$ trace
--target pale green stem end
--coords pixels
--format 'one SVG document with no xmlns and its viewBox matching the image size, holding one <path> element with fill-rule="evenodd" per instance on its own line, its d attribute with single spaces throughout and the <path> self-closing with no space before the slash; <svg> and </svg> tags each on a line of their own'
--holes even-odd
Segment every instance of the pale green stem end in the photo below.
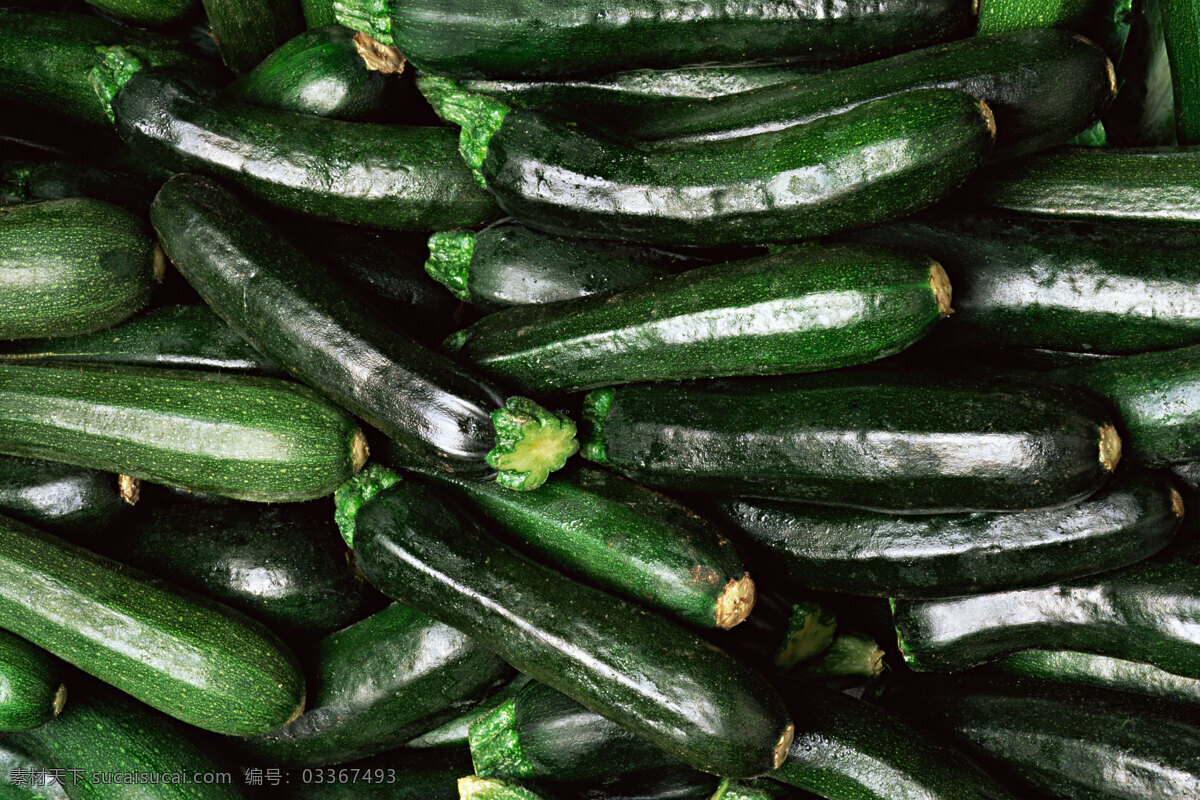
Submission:
<svg viewBox="0 0 1200 800">
<path fill-rule="evenodd" d="M 96 52 L 103 54 L 103 62 L 88 73 L 89 82 L 101 103 L 105 114 L 111 123 L 116 123 L 112 109 L 113 99 L 133 75 L 147 66 L 144 61 L 123 47 L 119 46 L 96 46 Z"/>
<path fill-rule="evenodd" d="M 401 481 L 399 474 L 392 470 L 377 464 L 371 464 L 343 484 L 335 493 L 335 522 L 347 545 L 353 548 L 353 539 L 354 527 L 358 511 L 371 499 L 381 491 Z"/>
<path fill-rule="evenodd" d="M 476 774 L 481 777 L 524 778 L 537 777 L 537 770 L 524 754 L 515 725 L 515 700 L 511 698 L 488 713 L 478 718 L 469 727 L 468 738 L 471 755 Z"/>
<path fill-rule="evenodd" d="M 463 301 L 471 301 L 468 285 L 470 266 L 475 244 L 475 234 L 469 231 L 435 232 L 428 241 L 429 257 L 425 263 L 425 270 L 432 278 L 447 287 L 454 296 Z"/>
<path fill-rule="evenodd" d="M 364 33 L 383 45 L 394 46 L 395 42 L 392 33 L 391 10 L 391 0 L 333 0 L 334 17 L 338 23 L 353 30 Z"/>
<path fill-rule="evenodd" d="M 457 784 L 460 800 L 547 800 L 544 796 L 522 786 L 505 781 L 475 776 L 469 776 L 459 779 Z"/>
<path fill-rule="evenodd" d="M 542 485 L 551 473 L 563 467 L 568 459 L 579 450 L 575 423 L 566 416 L 549 411 L 530 399 L 511 396 L 504 407 L 493 412 L 492 419 L 497 432 L 496 444 L 486 457 L 487 463 L 499 472 L 496 482 L 507 488 L 523 491 L 533 490 Z"/>
<path fill-rule="evenodd" d="M 451 80 L 436 76 L 423 76 L 416 81 L 418 88 L 443 120 L 461 126 L 459 150 L 480 185 L 487 188 L 481 170 L 486 157 L 489 143 L 510 110 L 509 106 L 493 98 L 464 91 Z"/>
<path fill-rule="evenodd" d="M 817 679 L 847 677 L 874 678 L 881 674 L 884 668 L 884 660 L 885 652 L 870 638 L 849 634 L 843 634 L 836 637 L 829 648 L 818 658 L 809 662 L 797 669 L 797 674 L 807 678 Z"/>
<path fill-rule="evenodd" d="M 774 657 L 774 665 L 782 672 L 786 672 L 799 663 L 813 658 L 830 647 L 834 639 L 837 622 L 835 617 L 826 613 L 820 605 L 812 602 L 801 602 L 793 605 L 788 629 L 782 645 Z"/>
</svg>

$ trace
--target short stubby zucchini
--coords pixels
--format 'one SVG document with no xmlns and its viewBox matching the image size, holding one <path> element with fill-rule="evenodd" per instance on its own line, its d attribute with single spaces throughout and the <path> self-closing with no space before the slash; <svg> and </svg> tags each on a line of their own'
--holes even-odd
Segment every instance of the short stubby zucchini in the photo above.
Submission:
<svg viewBox="0 0 1200 800">
<path fill-rule="evenodd" d="M 1077 391 L 1010 378 L 999 384 L 989 380 L 863 369 L 785 378 L 669 384 L 642 384 L 594 390 L 584 400 L 583 456 L 651 486 L 680 490 L 786 499 L 905 513 L 969 511 L 1005 511 L 1068 505 L 1094 493 L 1110 477 L 1120 457 L 1120 438 L 1101 402 Z"/>
<path fill-rule="evenodd" d="M 549 233 L 689 246 L 781 242 L 828 234 L 908 214 L 939 200 L 963 182 L 987 157 L 995 137 L 995 124 L 987 105 L 966 93 L 947 89 L 922 89 L 886 97 L 810 123 L 739 140 L 649 146 L 558 123 L 534 112 L 512 109 L 494 98 L 468 94 L 446 79 L 426 79 L 421 89 L 442 118 L 463 126 L 459 150 L 504 210 L 523 223 Z"/>
<path fill-rule="evenodd" d="M 871 246 L 809 244 L 755 258 L 697 268 L 618 291 L 545 305 L 519 307 L 491 314 L 465 330 L 457 341 L 459 359 L 476 369 L 535 395 L 644 381 L 813 372 L 865 363 L 899 352 L 923 337 L 939 319 L 951 314 L 951 285 L 940 265 L 928 258 Z"/>
<path fill-rule="evenodd" d="M 44 725 L 60 713 L 66 701 L 67 691 L 62 679 L 65 670 L 60 662 L 41 648 L 20 637 L 0 630 L 0 731 L 20 731 Z"/>
<path fill-rule="evenodd" d="M 0 514 L 26 522 L 50 533 L 79 541 L 104 535 L 126 520 L 140 498 L 141 482 L 133 478 L 56 461 L 0 456 Z"/>
</svg>

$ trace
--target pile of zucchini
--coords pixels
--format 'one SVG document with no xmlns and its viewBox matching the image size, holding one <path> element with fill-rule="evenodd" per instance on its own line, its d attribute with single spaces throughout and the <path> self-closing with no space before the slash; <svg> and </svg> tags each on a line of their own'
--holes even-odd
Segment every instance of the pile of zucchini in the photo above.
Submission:
<svg viewBox="0 0 1200 800">
<path fill-rule="evenodd" d="M 666 0 L 0 0 L 0 505 L 0 797 L 81 800 L 297 799 L 504 800 L 1200 800 L 1200 527 L 1189 515 L 1200 497 L 1200 15 L 1181 0 L 877 0 L 692 3 Z"/>
</svg>

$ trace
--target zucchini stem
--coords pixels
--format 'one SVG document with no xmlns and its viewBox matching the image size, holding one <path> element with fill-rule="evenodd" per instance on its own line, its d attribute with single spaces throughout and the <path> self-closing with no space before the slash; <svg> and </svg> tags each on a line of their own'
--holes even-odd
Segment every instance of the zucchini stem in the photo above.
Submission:
<svg viewBox="0 0 1200 800">
<path fill-rule="evenodd" d="M 797 670 L 797 674 L 805 678 L 816 680 L 841 677 L 859 677 L 865 679 L 873 679 L 883 673 L 885 653 L 872 638 L 851 634 L 843 634 L 837 636 L 831 645 L 820 657 L 809 662 Z"/>
<path fill-rule="evenodd" d="M 370 71 L 376 71 L 386 74 L 403 74 L 408 61 L 395 47 L 383 44 L 360 30 L 353 38 L 356 50 Z"/>
<path fill-rule="evenodd" d="M 492 412 L 492 419 L 497 433 L 495 446 L 486 456 L 487 463 L 498 471 L 496 482 L 507 488 L 523 491 L 536 489 L 546 481 L 550 473 L 563 467 L 568 459 L 579 450 L 575 423 L 566 416 L 549 411 L 528 398 L 511 396 L 504 407 Z"/>
<path fill-rule="evenodd" d="M 1099 455 L 1099 460 L 1104 467 L 1111 472 L 1115 470 L 1122 456 L 1122 440 L 1114 425 L 1109 424 L 1100 428 Z"/>
<path fill-rule="evenodd" d="M 952 286 L 948 275 L 940 263 L 936 261 L 931 261 L 930 278 L 930 283 L 940 314 L 944 318 L 949 316 L 955 312 L 951 305 L 952 299 Z"/>
<path fill-rule="evenodd" d="M 515 725 L 515 699 L 511 698 L 491 711 L 479 717 L 468 727 L 468 740 L 475 773 L 481 777 L 533 778 L 537 776 L 537 769 L 524 754 Z"/>
<path fill-rule="evenodd" d="M 740 579 L 730 579 L 715 604 L 715 620 L 718 628 L 726 630 L 738 625 L 747 618 L 753 609 L 756 599 L 756 588 L 754 582 L 746 571 Z"/>
<path fill-rule="evenodd" d="M 493 98 L 464 91 L 451 80 L 435 76 L 426 76 L 419 79 L 417 83 L 419 89 L 432 106 L 436 114 L 444 120 L 461 126 L 459 150 L 480 185 L 487 188 L 481 171 L 490 141 L 511 108 Z"/>
<path fill-rule="evenodd" d="M 470 266 L 475 244 L 475 233 L 468 231 L 435 232 L 428 241 L 429 257 L 425 263 L 425 270 L 432 278 L 445 286 L 456 298 L 469 302 L 470 296 L 468 285 Z"/>
<path fill-rule="evenodd" d="M 773 663 L 780 672 L 786 672 L 799 663 L 815 657 L 827 649 L 834 640 L 837 623 L 836 617 L 825 612 L 819 604 L 808 602 L 801 602 L 793 605 L 786 636 L 781 646 L 774 656 Z"/>
<path fill-rule="evenodd" d="M 118 475 L 118 492 L 121 499 L 127 504 L 131 506 L 136 505 L 140 498 L 141 482 L 138 478 L 123 474 Z"/>
<path fill-rule="evenodd" d="M 59 685 L 52 700 L 52 708 L 53 716 L 57 717 L 65 706 L 68 695 L 68 691 L 65 683 Z"/>
<path fill-rule="evenodd" d="M 334 17 L 338 23 L 353 30 L 364 33 L 383 45 L 393 46 L 395 42 L 391 30 L 391 0 L 333 0 L 332 7 Z"/>
<path fill-rule="evenodd" d="M 399 482 L 401 478 L 397 472 L 377 464 L 371 464 L 346 481 L 335 493 L 335 522 L 343 538 L 348 546 L 353 547 L 353 533 L 357 514 L 363 505 L 383 490 Z"/>
<path fill-rule="evenodd" d="M 103 54 L 103 60 L 101 64 L 90 71 L 88 75 L 88 81 L 99 98 L 106 116 L 115 125 L 115 120 L 111 105 L 116 95 L 134 74 L 145 68 L 146 64 L 137 56 L 122 46 L 97 46 L 96 51 Z"/>
</svg>

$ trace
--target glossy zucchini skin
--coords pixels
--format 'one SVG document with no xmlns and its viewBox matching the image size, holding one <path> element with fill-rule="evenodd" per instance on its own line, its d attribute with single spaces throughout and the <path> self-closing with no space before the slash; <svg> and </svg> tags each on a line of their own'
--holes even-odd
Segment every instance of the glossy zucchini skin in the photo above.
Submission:
<svg viewBox="0 0 1200 800">
<path fill-rule="evenodd" d="M 201 0 L 207 21 L 222 61 L 235 73 L 242 74 L 254 68 L 276 49 L 305 29 L 302 11 L 298 3 L 281 0 Z"/>
<path fill-rule="evenodd" d="M 152 308 L 119 325 L 98 332 L 54 339 L 16 342 L 0 347 L 0 362 L 29 363 L 53 363 L 64 362 L 121 364 L 271 375 L 283 374 L 282 369 L 264 357 L 204 304 L 182 304 Z"/>
<path fill-rule="evenodd" d="M 1148 664 L 1122 659 L 1072 651 L 1042 650 L 1027 650 L 1003 658 L 988 665 L 986 669 L 1023 677 L 1144 695 L 1172 702 L 1200 706 L 1200 679 L 1189 678 L 1171 673 Z"/>
<path fill-rule="evenodd" d="M 256 197 L 283 208 L 328 220 L 404 230 L 437 230 L 485 223 L 500 216 L 491 198 L 476 184 L 456 152 L 454 132 L 444 128 L 357 123 L 265 108 L 220 97 L 206 97 L 169 73 L 149 69 L 133 76 L 112 101 L 118 131 L 129 146 L 142 157 L 176 171 L 200 171 L 231 182 Z"/>
<path fill-rule="evenodd" d="M 1148 557 L 1165 547 L 1178 529 L 1184 508 L 1178 491 L 1162 476 L 1134 472 L 1118 478 L 1098 493 L 1072 506 L 1022 512 L 899 516 L 859 510 L 794 504 L 766 500 L 734 499 L 721 504 L 725 514 L 759 550 L 761 563 L 774 565 L 796 586 L 823 591 L 889 597 L 937 597 L 1048 583 L 1124 567 Z"/>
<path fill-rule="evenodd" d="M 339 25 L 330 25 L 303 32 L 284 43 L 251 70 L 238 78 L 225 89 L 226 95 L 235 100 L 281 110 L 347 120 L 362 120 L 375 114 L 382 108 L 389 79 L 386 73 L 369 68 L 356 45 L 356 32 Z"/>
<path fill-rule="evenodd" d="M 477 370 L 533 394 L 551 394 L 633 382 L 813 372 L 866 363 L 899 352 L 922 338 L 939 320 L 951 313 L 949 283 L 942 268 L 929 258 L 870 246 L 809 244 L 754 258 L 701 267 L 610 293 L 544 305 L 515 308 L 489 315 L 465 330 L 457 357 Z"/>
<path fill-rule="evenodd" d="M 244 755 L 261 763 L 312 766 L 341 763 L 390 750 L 472 707 L 513 674 L 511 668 L 499 657 L 465 634 L 400 604 L 393 604 L 367 618 L 325 637 L 317 645 L 311 695 L 305 713 L 279 728 L 239 741 L 236 746 Z"/>
<path fill-rule="evenodd" d="M 1134 695 L 1091 688 L 1076 688 L 1032 680 L 988 679 L 974 675 L 926 677 L 901 684 L 883 695 L 883 703 L 947 737 L 1025 797 L 1069 797 L 1084 800 L 1188 797 L 1200 792 L 1200 727 L 1168 706 Z"/>
<path fill-rule="evenodd" d="M 274 635 L 255 622 L 222 605 L 179 590 L 142 573 L 12 520 L 0 519 L 0 623 L 5 628 L 146 703 L 185 722 L 214 732 L 243 735 L 269 730 L 289 720 L 304 707 L 304 680 L 294 656 Z"/>
<path fill-rule="evenodd" d="M 1106 410 L 1097 401 L 1075 391 L 1011 378 L 999 386 L 992 380 L 913 373 L 857 370 L 819 375 L 745 381 L 644 384 L 596 390 L 585 401 L 584 457 L 622 472 L 647 485 L 678 490 L 785 499 L 903 513 L 971 511 L 1007 511 L 1059 506 L 1077 502 L 1100 488 L 1112 472 L 1120 445 Z M 751 435 L 756 447 L 743 446 Z"/>
<path fill-rule="evenodd" d="M 464 151 L 501 208 L 522 223 L 550 233 L 688 246 L 783 242 L 828 234 L 912 213 L 942 198 L 966 179 L 988 156 L 995 136 L 989 110 L 972 96 L 951 89 L 918 90 L 880 99 L 810 123 L 745 139 L 650 148 L 555 123 L 529 111 L 510 110 L 491 99 L 483 100 L 490 112 L 482 115 L 488 133 L 473 132 L 474 122 L 456 116 L 453 97 L 443 102 L 426 84 L 422 89 L 445 118 L 464 121 Z M 826 166 L 831 160 L 847 166 L 833 175 Z"/>
<path fill-rule="evenodd" d="M 147 2 L 147 0 L 85 0 L 88 4 L 109 16 L 143 27 L 161 27 L 188 17 L 200 6 L 197 0 L 165 0 L 161 2 Z"/>
<path fill-rule="evenodd" d="M 22 521 L 59 536 L 79 540 L 95 537 L 112 530 L 127 519 L 137 499 L 137 481 L 120 481 L 116 474 L 58 462 L 0 455 L 0 514 Z"/>
<path fill-rule="evenodd" d="M 62 665 L 42 649 L 20 637 L 0 630 L 0 731 L 21 731 L 47 724 L 60 712 L 66 700 L 66 688 L 62 680 Z"/>
<path fill-rule="evenodd" d="M 1200 635 L 1190 623 L 1200 611 L 1200 565 L 1177 560 L 1164 562 L 1146 561 L 1114 572 L 1051 585 L 952 598 L 893 601 L 893 611 L 900 649 L 908 665 L 917 671 L 955 671 L 1024 650 L 1052 647 L 1143 662 L 1184 677 L 1200 678 Z"/>
<path fill-rule="evenodd" d="M 363 29 L 379 40 L 397 46 L 421 71 L 453 77 L 544 77 L 603 73 L 633 67 L 665 67 L 716 62 L 868 60 L 882 55 L 969 34 L 974 20 L 973 5 L 965 0 L 852 0 L 833 7 L 811 2 L 789 2 L 768 6 L 751 2 L 728 3 L 694 13 L 662 0 L 623 0 L 617 4 L 593 0 L 581 3 L 564 0 L 519 0 L 489 7 L 459 0 L 399 0 L 376 7 L 342 0 L 335 2 L 335 14 L 341 23 Z"/>
<path fill-rule="evenodd" d="M 72 364 L 33 366 L 0 363 L 0 453 L 65 462 L 228 497 L 266 502 L 294 502 L 328 495 L 358 470 L 366 459 L 365 438 L 351 417 L 301 385 L 270 378 L 119 365 Z"/>
<path fill-rule="evenodd" d="M 407 479 L 379 493 L 359 510 L 354 532 L 355 551 L 364 574 L 384 593 L 425 610 L 490 647 L 520 671 L 560 691 L 697 768 L 732 775 L 760 775 L 778 766 L 791 739 L 793 727 L 777 695 L 758 674 L 705 644 L 696 635 L 653 614 L 528 561 L 492 537 L 425 487 Z"/>
<path fill-rule="evenodd" d="M 41 338 L 88 333 L 120 323 L 147 303 L 154 280 L 154 243 L 142 219 L 123 208 L 102 201 L 82 198 L 29 203 L 0 208 L 0 294 L 5 298 L 0 316 L 0 339 Z"/>
<path fill-rule="evenodd" d="M 1192 255 L 1200 244 L 1200 231 L 1188 226 L 1166 227 L 1108 221 L 1040 220 L 1007 215 L 957 214 L 902 221 L 851 234 L 852 238 L 929 254 L 944 265 L 954 289 L 955 315 L 931 334 L 931 340 L 948 347 L 1029 348 L 1120 354 L 1194 345 L 1200 332 L 1200 272 Z"/>
<path fill-rule="evenodd" d="M 1057 30 L 1032 30 L 953 41 L 848 68 L 803 77 L 748 92 L 679 104 L 643 121 L 636 129 L 622 131 L 650 140 L 697 141 L 738 138 L 804 124 L 863 103 L 918 88 L 958 89 L 986 101 L 995 115 L 998 133 L 991 159 L 1010 158 L 1061 144 L 1092 123 L 1117 91 L 1111 65 L 1101 48 L 1077 35 Z"/>
</svg>

